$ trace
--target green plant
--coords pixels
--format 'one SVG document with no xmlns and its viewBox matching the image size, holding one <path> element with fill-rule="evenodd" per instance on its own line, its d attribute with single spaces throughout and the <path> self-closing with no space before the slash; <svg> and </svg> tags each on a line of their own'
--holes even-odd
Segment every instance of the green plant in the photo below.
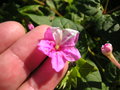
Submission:
<svg viewBox="0 0 120 90">
<path fill-rule="evenodd" d="M 78 30 L 80 33 L 80 37 L 78 42 L 77 47 L 80 51 L 82 56 L 82 58 L 75 63 L 70 64 L 70 67 L 63 80 L 59 84 L 56 88 L 56 90 L 109 90 L 114 90 L 112 89 L 119 90 L 120 88 L 120 70 L 116 67 L 104 56 L 102 54 L 100 50 L 101 45 L 107 42 L 108 42 L 112 43 L 114 50 L 113 52 L 116 58 L 120 61 L 120 44 L 119 40 L 120 30 L 120 10 L 119 1 L 114 2 L 113 0 L 10 0 L 6 1 L 0 1 L 1 2 L 0 11 L 0 22 L 1 22 L 9 20 L 13 20 L 17 21 L 21 23 L 25 26 L 27 31 L 29 31 L 26 26 L 29 22 L 32 22 L 35 26 L 43 24 L 45 24 L 57 27 L 66 28 L 70 28 Z"/>
</svg>

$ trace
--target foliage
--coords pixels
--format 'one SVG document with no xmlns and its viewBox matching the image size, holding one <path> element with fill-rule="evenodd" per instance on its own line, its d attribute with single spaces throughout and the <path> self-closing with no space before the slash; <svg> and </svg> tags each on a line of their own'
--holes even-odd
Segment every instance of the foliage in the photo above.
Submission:
<svg viewBox="0 0 120 90">
<path fill-rule="evenodd" d="M 120 3 L 118 1 L 110 0 L 11 0 L 5 1 L 7 0 L 3 1 L 0 1 L 0 22 L 11 20 L 13 20 L 17 21 L 21 23 L 25 26 L 27 31 L 29 31 L 27 27 L 26 27 L 28 23 L 32 22 L 35 26 L 43 24 L 64 28 L 71 28 L 79 31 L 80 32 L 80 36 L 79 41 L 77 44 L 77 46 L 81 53 L 82 57 L 82 58 L 75 63 L 70 63 L 70 67 L 63 80 L 59 84 L 56 88 L 56 90 L 114 90 L 112 89 L 119 90 L 120 88 L 120 70 L 115 67 L 107 58 L 102 55 L 100 49 L 101 45 L 107 42 L 113 43 L 112 44 L 114 48 L 114 54 L 116 58 L 120 61 L 120 44 L 119 40 L 120 32 L 120 9 L 119 5 Z"/>
</svg>

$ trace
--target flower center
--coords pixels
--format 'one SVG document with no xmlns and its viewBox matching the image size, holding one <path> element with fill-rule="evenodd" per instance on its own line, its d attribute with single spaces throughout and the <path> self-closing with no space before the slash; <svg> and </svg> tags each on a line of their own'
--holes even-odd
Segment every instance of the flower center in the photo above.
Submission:
<svg viewBox="0 0 120 90">
<path fill-rule="evenodd" d="M 55 49 L 58 50 L 60 46 L 58 44 L 57 46 L 56 44 Z"/>
</svg>

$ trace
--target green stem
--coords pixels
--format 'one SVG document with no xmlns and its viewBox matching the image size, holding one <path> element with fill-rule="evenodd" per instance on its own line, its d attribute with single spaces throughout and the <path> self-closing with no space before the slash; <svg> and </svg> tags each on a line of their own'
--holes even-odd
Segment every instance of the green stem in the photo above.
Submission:
<svg viewBox="0 0 120 90">
<path fill-rule="evenodd" d="M 107 12 L 107 8 L 108 6 L 109 0 L 107 0 L 106 3 L 104 10 L 105 14 Z"/>
<path fill-rule="evenodd" d="M 41 5 L 45 5 L 45 3 L 41 1 L 37 0 L 33 0 L 36 2 L 40 4 Z"/>
</svg>

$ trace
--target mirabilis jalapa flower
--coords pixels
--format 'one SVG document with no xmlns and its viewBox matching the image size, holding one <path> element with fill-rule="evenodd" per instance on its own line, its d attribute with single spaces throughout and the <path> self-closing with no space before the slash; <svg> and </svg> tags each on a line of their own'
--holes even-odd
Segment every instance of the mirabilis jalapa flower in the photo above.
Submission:
<svg viewBox="0 0 120 90">
<path fill-rule="evenodd" d="M 102 44 L 101 50 L 102 54 L 106 56 L 110 61 L 120 69 L 120 65 L 118 61 L 116 59 L 112 53 L 113 48 L 112 45 L 113 44 L 107 43 L 103 45 Z"/>
<path fill-rule="evenodd" d="M 38 49 L 48 56 L 49 58 L 50 56 L 51 60 L 52 68 L 57 72 L 61 71 L 63 68 L 66 62 L 66 61 L 70 61 L 72 62 L 77 60 L 81 58 L 81 56 L 78 50 L 75 46 L 76 42 L 77 43 L 79 35 L 79 32 L 75 30 L 70 29 L 66 29 L 62 30 L 58 27 L 51 27 L 47 29 L 44 35 L 44 39 L 40 41 L 38 45 Z"/>
</svg>

